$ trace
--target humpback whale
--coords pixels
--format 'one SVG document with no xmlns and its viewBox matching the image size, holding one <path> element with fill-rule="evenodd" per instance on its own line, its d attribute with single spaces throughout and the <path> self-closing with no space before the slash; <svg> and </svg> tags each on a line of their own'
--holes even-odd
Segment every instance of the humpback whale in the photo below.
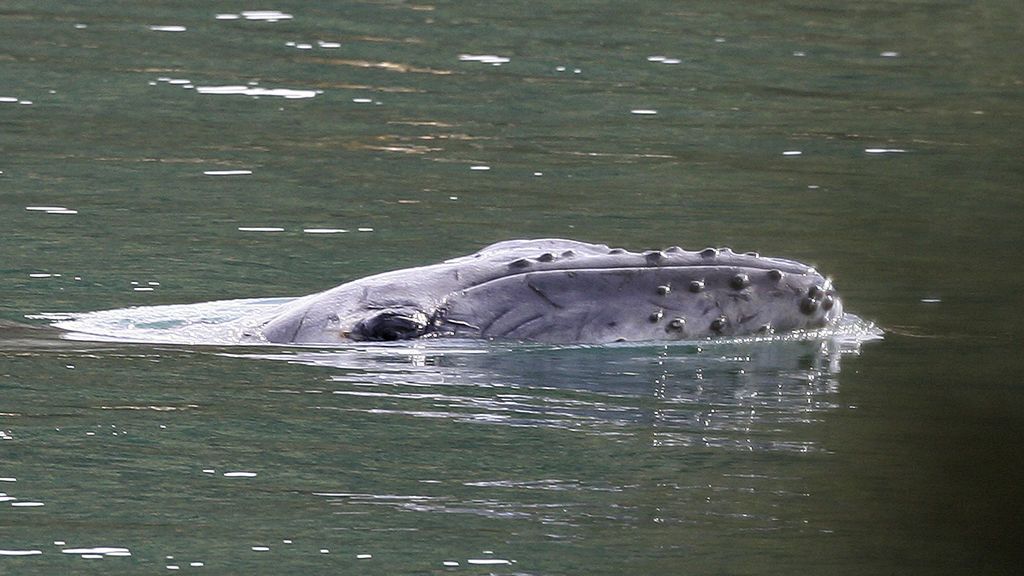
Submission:
<svg viewBox="0 0 1024 576">
<path fill-rule="evenodd" d="M 286 303 L 246 331 L 248 341 L 290 344 L 333 344 L 349 341 L 387 341 L 435 337 L 498 339 L 552 343 L 594 343 L 685 340 L 780 333 L 835 325 L 843 315 L 842 304 L 830 281 L 810 266 L 791 260 L 716 248 L 691 251 L 676 247 L 639 252 L 565 239 L 502 240 L 475 253 L 434 264 L 373 275 Z"/>
</svg>

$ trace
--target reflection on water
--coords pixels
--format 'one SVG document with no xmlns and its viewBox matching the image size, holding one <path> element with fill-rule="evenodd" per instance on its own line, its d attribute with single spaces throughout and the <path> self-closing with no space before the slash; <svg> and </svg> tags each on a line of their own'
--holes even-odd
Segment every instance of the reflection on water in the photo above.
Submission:
<svg viewBox="0 0 1024 576">
<path fill-rule="evenodd" d="M 276 22 L 284 20 L 291 20 L 293 15 L 274 10 L 252 10 L 239 13 L 219 13 L 214 17 L 218 20 L 236 20 L 241 19 L 253 21 Z"/>
<path fill-rule="evenodd" d="M 470 62 L 477 62 L 485 64 L 490 64 L 494 66 L 499 66 L 511 62 L 510 58 L 501 56 L 493 55 L 460 54 L 458 57 L 459 61 Z"/>
<path fill-rule="evenodd" d="M 231 95 L 242 95 L 256 97 L 264 96 L 275 97 L 282 97 L 286 99 L 299 99 L 312 98 L 323 91 L 309 90 L 303 90 L 283 88 L 266 88 L 249 86 L 229 85 L 224 86 L 195 86 L 196 92 L 200 94 Z"/>
<path fill-rule="evenodd" d="M 523 427 L 558 428 L 602 435 L 618 435 L 638 428 L 652 445 L 804 452 L 819 449 L 814 443 L 785 435 L 792 426 L 813 422 L 834 406 L 842 355 L 858 353 L 861 340 L 834 338 L 825 340 L 633 346 L 559 347 L 435 341 L 403 346 L 352 347 L 326 351 L 294 350 L 224 355 L 231 357 L 278 361 L 332 369 L 325 385 L 277 389 L 274 393 L 321 395 L 319 409 Z"/>
<path fill-rule="evenodd" d="M 13 97 L 4 96 L 0 98 L 0 104 L 7 103 L 27 105 L 32 105 L 33 103 L 32 101 Z"/>
<path fill-rule="evenodd" d="M 154 86 L 162 83 L 174 86 L 178 86 L 184 89 L 193 90 L 198 94 L 213 95 L 241 95 L 255 97 L 280 97 L 286 99 L 304 99 L 313 98 L 320 94 L 324 94 L 322 90 L 315 90 L 284 88 L 267 88 L 259 86 L 259 82 L 253 81 L 246 85 L 196 85 L 191 80 L 183 78 L 160 77 L 148 84 Z"/>
</svg>

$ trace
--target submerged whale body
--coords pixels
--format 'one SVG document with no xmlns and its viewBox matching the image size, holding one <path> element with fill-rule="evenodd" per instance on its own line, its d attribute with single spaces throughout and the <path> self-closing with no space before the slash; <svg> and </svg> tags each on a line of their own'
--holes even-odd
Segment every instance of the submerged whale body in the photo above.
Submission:
<svg viewBox="0 0 1024 576">
<path fill-rule="evenodd" d="M 246 333 L 249 340 L 276 343 L 325 344 L 352 341 L 386 341 L 428 337 L 452 337 L 517 340 L 556 343 L 601 343 L 631 341 L 690 340 L 721 336 L 744 336 L 820 328 L 836 324 L 843 315 L 842 305 L 829 280 L 809 266 L 795 261 L 711 248 L 695 252 L 675 247 L 640 253 L 564 239 L 508 240 L 487 246 L 476 253 L 432 265 L 383 273 L 350 282 L 329 290 L 291 301 Z"/>
</svg>

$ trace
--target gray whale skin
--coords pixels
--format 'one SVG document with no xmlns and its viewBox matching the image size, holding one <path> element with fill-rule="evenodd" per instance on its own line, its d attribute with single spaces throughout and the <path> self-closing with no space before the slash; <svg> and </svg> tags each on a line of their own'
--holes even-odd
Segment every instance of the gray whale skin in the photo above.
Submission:
<svg viewBox="0 0 1024 576">
<path fill-rule="evenodd" d="M 275 343 L 323 344 L 353 341 L 386 341 L 428 337 L 451 337 L 516 340 L 552 343 L 594 343 L 681 340 L 765 334 L 833 326 L 843 315 L 841 302 L 829 281 L 810 266 L 790 260 L 735 253 L 727 248 L 689 251 L 676 247 L 639 253 L 565 239 L 508 240 L 487 246 L 476 253 L 436 264 L 374 275 L 289 302 L 248 333 L 247 339 Z"/>
</svg>

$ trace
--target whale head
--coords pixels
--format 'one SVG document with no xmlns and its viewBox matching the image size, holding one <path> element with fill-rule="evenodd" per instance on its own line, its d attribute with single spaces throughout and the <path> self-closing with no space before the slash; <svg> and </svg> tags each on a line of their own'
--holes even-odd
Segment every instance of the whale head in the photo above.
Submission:
<svg viewBox="0 0 1024 576">
<path fill-rule="evenodd" d="M 831 282 L 811 267 L 795 261 L 718 248 L 690 251 L 676 247 L 638 252 L 561 239 L 501 241 L 470 255 L 431 265 L 370 276 L 291 303 L 259 328 L 266 341 L 288 343 L 330 343 L 348 340 L 379 341 L 441 336 L 565 343 L 678 340 L 764 334 L 825 327 L 842 318 L 842 303 Z"/>
</svg>

